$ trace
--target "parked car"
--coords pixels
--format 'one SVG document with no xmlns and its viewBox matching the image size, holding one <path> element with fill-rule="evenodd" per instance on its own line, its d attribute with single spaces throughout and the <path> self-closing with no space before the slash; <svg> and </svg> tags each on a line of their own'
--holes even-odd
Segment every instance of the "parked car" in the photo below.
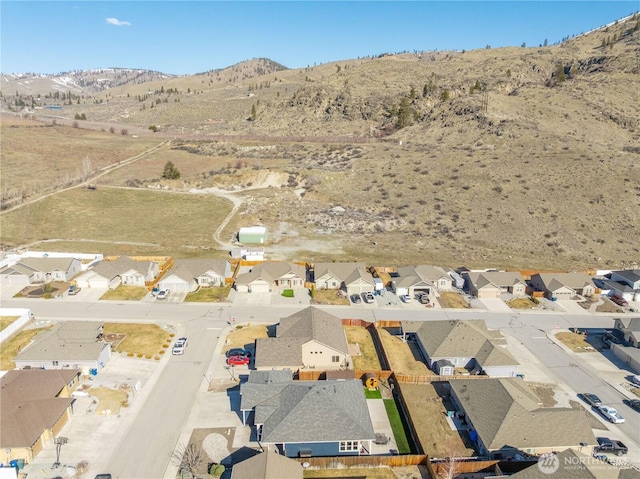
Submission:
<svg viewBox="0 0 640 479">
<path fill-rule="evenodd" d="M 156 298 L 159 299 L 166 299 L 168 296 L 170 292 L 170 290 L 168 289 L 163 289 L 165 290 L 160 290 L 157 294 Z"/>
<path fill-rule="evenodd" d="M 352 294 L 350 297 L 352 303 L 356 304 L 361 302 L 361 297 L 357 294 Z"/>
<path fill-rule="evenodd" d="M 364 292 L 363 294 L 362 292 L 362 297 L 364 301 L 364 302 L 370 304 L 375 302 L 375 298 L 372 292 Z"/>
<path fill-rule="evenodd" d="M 598 396 L 594 394 L 590 393 L 583 393 L 578 395 L 581 399 L 591 406 L 597 407 L 601 405 L 603 403 L 602 402 Z"/>
<path fill-rule="evenodd" d="M 429 294 L 423 293 L 418 296 L 418 301 L 422 304 L 429 304 L 430 302 L 430 300 L 428 295 Z"/>
<path fill-rule="evenodd" d="M 245 356 L 231 356 L 227 358 L 226 363 L 233 366 L 240 365 L 248 365 L 250 361 L 250 358 Z"/>
<path fill-rule="evenodd" d="M 411 298 L 410 296 L 405 294 L 406 295 L 400 295 L 400 297 L 399 297 L 402 302 L 407 303 L 411 302 Z"/>
<path fill-rule="evenodd" d="M 634 375 L 630 377 L 630 382 L 636 385 L 640 386 L 640 375 Z"/>
<path fill-rule="evenodd" d="M 631 408 L 639 412 L 640 412 L 640 399 L 632 399 L 630 400 L 625 400 L 625 403 Z"/>
<path fill-rule="evenodd" d="M 70 285 L 68 291 L 68 295 L 75 295 L 79 293 L 81 289 L 81 288 L 76 285 Z"/>
<path fill-rule="evenodd" d="M 622 442 L 618 440 L 613 440 L 608 438 L 602 437 L 597 437 L 598 445 L 594 448 L 594 452 L 607 453 L 611 453 L 619 456 L 627 454 L 628 450 L 627 446 Z"/>
<path fill-rule="evenodd" d="M 621 296 L 617 295 L 614 295 L 610 297 L 611 301 L 612 301 L 618 305 L 621 306 L 625 307 L 628 306 L 628 302 Z"/>
<path fill-rule="evenodd" d="M 597 409 L 603 417 L 604 417 L 609 421 L 615 424 L 620 424 L 625 422 L 625 420 L 616 409 L 606 405 L 600 405 Z"/>
<path fill-rule="evenodd" d="M 184 351 L 188 344 L 188 341 L 186 337 L 182 337 L 177 340 L 174 344 L 173 348 L 172 349 L 172 354 L 175 355 L 180 355 L 184 354 Z"/>
<path fill-rule="evenodd" d="M 227 358 L 229 357 L 236 356 L 251 357 L 251 351 L 248 350 L 243 348 L 233 348 L 228 350 L 225 354 Z"/>
<path fill-rule="evenodd" d="M 99 474 L 95 476 L 95 479 L 112 479 L 112 475 L 110 474 Z"/>
</svg>

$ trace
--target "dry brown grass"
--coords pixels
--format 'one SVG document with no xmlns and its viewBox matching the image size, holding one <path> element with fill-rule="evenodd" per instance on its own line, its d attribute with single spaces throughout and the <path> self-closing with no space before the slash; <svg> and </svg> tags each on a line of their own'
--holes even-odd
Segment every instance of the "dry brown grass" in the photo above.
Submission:
<svg viewBox="0 0 640 479">
<path fill-rule="evenodd" d="M 469 308 L 469 303 L 460 294 L 453 292 L 441 292 L 438 301 L 442 308 Z"/>
<path fill-rule="evenodd" d="M 411 375 L 433 375 L 426 365 L 414 343 L 405 343 L 398 337 L 391 334 L 385 329 L 379 329 L 379 334 L 392 370 L 397 373 L 401 373 Z"/>
<path fill-rule="evenodd" d="M 7 371 L 15 368 L 15 364 L 13 360 L 20 351 L 30 344 L 33 339 L 39 332 L 50 329 L 52 327 L 43 327 L 45 328 L 25 329 L 20 331 L 2 343 L 2 347 L 0 349 L 0 370 Z"/>
<path fill-rule="evenodd" d="M 0 331 L 4 330 L 7 327 L 19 318 L 19 316 L 0 316 Z"/>
<path fill-rule="evenodd" d="M 565 345 L 575 352 L 592 352 L 596 349 L 591 344 L 586 341 L 586 334 L 582 334 L 571 332 L 559 332 L 554 336 L 559 340 Z"/>
<path fill-rule="evenodd" d="M 318 304 L 341 305 L 349 305 L 349 299 L 341 294 L 335 290 L 317 290 L 317 289 L 313 291 L 313 301 Z"/>
<path fill-rule="evenodd" d="M 597 306 L 596 308 L 596 312 L 609 313 L 619 313 L 623 312 L 616 304 L 607 299 L 603 298 L 603 303 Z"/>
<path fill-rule="evenodd" d="M 95 396 L 98 400 L 98 405 L 96 409 L 96 413 L 107 414 L 107 410 L 112 415 L 117 415 L 122 407 L 127 404 L 128 396 L 126 392 L 122 390 L 117 390 L 104 387 L 100 387 L 96 388 L 91 388 L 87 391 L 91 396 Z"/>
<path fill-rule="evenodd" d="M 109 334 L 125 334 L 125 339 L 119 343 L 116 349 L 117 352 L 128 353 L 145 356 L 149 355 L 153 357 L 159 353 L 170 337 L 168 332 L 159 326 L 154 324 L 122 323 L 103 323 L 103 333 L 105 336 Z"/>
<path fill-rule="evenodd" d="M 253 347 L 255 343 L 255 339 L 262 338 L 267 338 L 268 336 L 267 326 L 263 325 L 251 325 L 250 323 L 247 325 L 237 325 L 233 331 L 228 334 L 223 351 L 225 352 L 232 348 L 244 348 Z"/>
<path fill-rule="evenodd" d="M 533 302 L 530 298 L 515 298 L 508 301 L 507 304 L 510 307 L 514 309 L 521 309 L 523 310 L 536 308 L 537 304 Z"/>
<path fill-rule="evenodd" d="M 374 468 L 324 469 L 314 470 L 306 469 L 303 474 L 304 479 L 332 479 L 330 478 L 345 479 L 397 479 L 398 477 L 394 472 L 392 468 L 384 467 Z"/>
<path fill-rule="evenodd" d="M 400 384 L 401 389 L 409 410 L 410 415 L 420 442 L 425 453 L 433 457 L 446 457 L 456 453 L 460 455 L 472 455 L 474 452 L 472 448 L 467 446 L 456 430 L 452 431 L 446 419 L 447 409 L 433 384 L 423 385 Z"/>
<path fill-rule="evenodd" d="M 142 286 L 120 285 L 114 289 L 106 291 L 100 298 L 102 300 L 126 300 L 137 301 L 142 299 L 149 293 L 149 289 Z"/>
<path fill-rule="evenodd" d="M 194 292 L 187 294 L 183 302 L 226 302 L 229 294 L 231 287 L 230 285 L 222 287 L 210 287 L 206 288 L 204 287 Z"/>
<path fill-rule="evenodd" d="M 348 344 L 358 344 L 359 346 L 361 355 L 353 357 L 353 369 L 378 370 L 382 368 L 373 341 L 369 332 L 366 328 L 358 326 L 345 326 L 344 328 L 346 333 Z"/>
</svg>

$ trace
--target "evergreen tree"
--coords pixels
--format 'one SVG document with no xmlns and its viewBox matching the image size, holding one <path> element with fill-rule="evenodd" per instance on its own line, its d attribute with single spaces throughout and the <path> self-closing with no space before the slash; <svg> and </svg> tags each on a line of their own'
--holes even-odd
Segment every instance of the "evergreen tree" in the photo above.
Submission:
<svg viewBox="0 0 640 479">
<path fill-rule="evenodd" d="M 162 178 L 167 179 L 179 179 L 180 177 L 180 173 L 179 171 L 171 161 L 168 161 L 165 165 L 162 176 Z"/>
</svg>

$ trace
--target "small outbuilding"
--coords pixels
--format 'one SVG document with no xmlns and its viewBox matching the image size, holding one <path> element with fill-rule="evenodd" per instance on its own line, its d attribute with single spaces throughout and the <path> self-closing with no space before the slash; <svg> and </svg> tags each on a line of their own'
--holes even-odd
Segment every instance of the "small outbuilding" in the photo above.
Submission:
<svg viewBox="0 0 640 479">
<path fill-rule="evenodd" d="M 265 244 L 267 240 L 267 228 L 263 226 L 252 226 L 250 227 L 241 227 L 238 234 L 238 241 L 243 244 Z"/>
</svg>

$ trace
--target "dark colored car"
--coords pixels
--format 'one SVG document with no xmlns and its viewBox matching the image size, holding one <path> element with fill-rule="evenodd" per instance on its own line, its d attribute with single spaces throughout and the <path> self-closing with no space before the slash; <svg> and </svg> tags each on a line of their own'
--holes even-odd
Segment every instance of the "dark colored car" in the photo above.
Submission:
<svg viewBox="0 0 640 479">
<path fill-rule="evenodd" d="M 597 437 L 598 444 L 599 445 L 595 447 L 594 452 L 607 453 L 611 453 L 619 456 L 627 454 L 628 450 L 627 446 L 623 442 L 603 437 Z"/>
<path fill-rule="evenodd" d="M 360 303 L 361 301 L 361 299 L 359 295 L 357 294 L 352 294 L 350 298 L 353 303 Z"/>
<path fill-rule="evenodd" d="M 245 356 L 232 356 L 227 358 L 227 364 L 235 366 L 236 365 L 248 365 L 250 361 L 250 358 Z"/>
<path fill-rule="evenodd" d="M 251 356 L 251 351 L 248 350 L 243 348 L 233 348 L 229 350 L 228 350 L 225 354 L 227 358 L 234 356 L 241 356 L 250 358 Z"/>
<path fill-rule="evenodd" d="M 603 403 L 602 402 L 598 396 L 594 394 L 590 393 L 583 393 L 578 395 L 581 399 L 591 406 L 595 407 L 599 406 Z"/>
<path fill-rule="evenodd" d="M 632 400 L 628 400 L 624 401 L 629 407 L 639 412 L 640 412 L 640 399 L 630 399 Z"/>
</svg>

